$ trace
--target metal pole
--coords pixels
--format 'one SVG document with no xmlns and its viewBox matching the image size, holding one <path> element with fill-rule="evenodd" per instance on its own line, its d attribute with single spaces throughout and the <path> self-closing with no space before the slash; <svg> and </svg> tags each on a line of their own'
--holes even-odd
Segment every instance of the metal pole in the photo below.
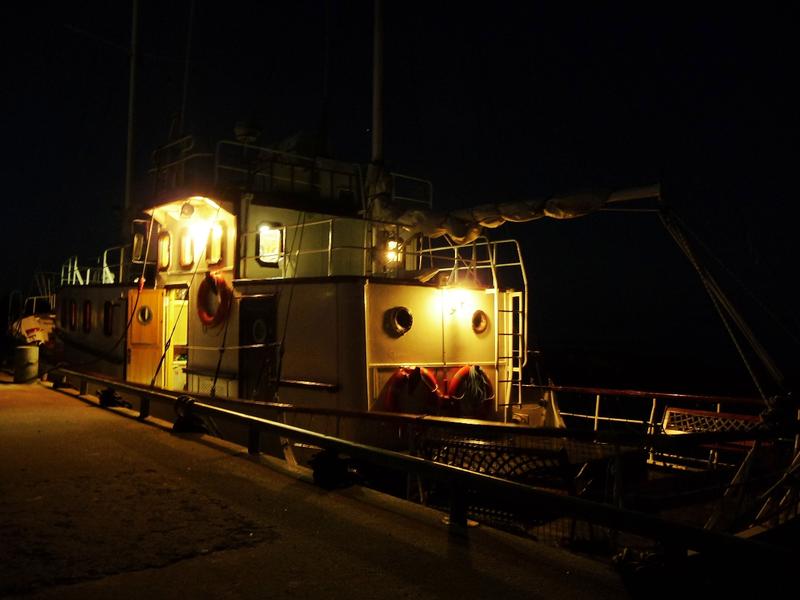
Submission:
<svg viewBox="0 0 800 600">
<path fill-rule="evenodd" d="M 375 0 L 374 5 L 373 59 L 373 112 L 372 135 L 372 156 L 371 160 L 373 164 L 380 164 L 383 160 L 383 46 L 383 0 Z"/>
<path fill-rule="evenodd" d="M 194 13 L 195 7 L 195 1 L 191 0 L 190 4 L 189 17 L 187 36 L 185 60 L 180 119 L 178 130 L 178 135 L 182 137 L 185 133 L 187 100 L 188 98 L 188 88 L 190 61 L 192 34 Z"/>
<path fill-rule="evenodd" d="M 138 0 L 132 0 L 132 19 L 129 86 L 128 119 L 126 173 L 124 201 L 124 211 L 123 220 L 127 219 L 127 214 L 131 205 L 133 171 L 134 155 L 133 157 L 134 139 L 134 104 L 137 58 L 138 6 Z"/>
</svg>

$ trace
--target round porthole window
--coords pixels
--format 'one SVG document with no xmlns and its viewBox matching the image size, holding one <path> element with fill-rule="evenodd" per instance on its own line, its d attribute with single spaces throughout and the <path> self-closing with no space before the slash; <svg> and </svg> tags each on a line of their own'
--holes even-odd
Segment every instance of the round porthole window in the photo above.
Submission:
<svg viewBox="0 0 800 600">
<path fill-rule="evenodd" d="M 410 330 L 413 324 L 413 318 L 408 308 L 404 307 L 395 307 L 386 311 L 384 315 L 384 328 L 389 335 L 393 337 L 400 337 Z"/>
<path fill-rule="evenodd" d="M 139 323 L 144 324 L 148 324 L 152 321 L 153 313 L 149 306 L 142 306 L 139 310 L 137 314 L 137 319 Z"/>
<path fill-rule="evenodd" d="M 472 327 L 473 331 L 477 334 L 481 334 L 485 332 L 488 328 L 489 324 L 489 320 L 487 315 L 484 311 L 480 310 L 476 310 L 473 314 L 472 319 Z"/>
</svg>

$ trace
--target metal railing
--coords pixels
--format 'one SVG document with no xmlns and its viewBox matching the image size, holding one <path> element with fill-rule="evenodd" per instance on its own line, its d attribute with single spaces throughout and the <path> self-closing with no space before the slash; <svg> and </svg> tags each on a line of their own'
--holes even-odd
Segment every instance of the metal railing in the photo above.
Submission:
<svg viewBox="0 0 800 600">
<path fill-rule="evenodd" d="M 61 266 L 59 282 L 61 286 L 70 285 L 111 284 L 124 282 L 127 275 L 126 269 L 131 265 L 129 244 L 106 248 L 102 254 L 92 262 L 96 263 L 91 265 L 80 264 L 79 260 L 77 255 L 69 257 Z"/>
<path fill-rule="evenodd" d="M 593 412 L 577 412 L 561 408 L 560 412 L 561 416 L 591 422 L 593 431 L 598 431 L 601 423 L 619 423 L 639 426 L 650 433 L 655 432 L 661 423 L 660 419 L 667 402 L 687 404 L 688 403 L 712 407 L 715 411 L 722 412 L 723 407 L 730 406 L 748 409 L 753 415 L 765 408 L 762 400 L 754 398 L 727 396 L 658 392 L 635 390 L 569 386 L 522 384 L 523 389 L 554 392 L 560 394 L 574 395 L 593 398 Z M 640 406 L 650 406 L 645 415 L 640 418 L 621 417 L 602 413 L 603 402 L 621 398 L 640 402 Z"/>
<path fill-rule="evenodd" d="M 682 555 L 688 550 L 713 553 L 738 560 L 796 560 L 796 552 L 757 541 L 706 530 L 635 511 L 577 497 L 556 494 L 510 480 L 428 460 L 400 452 L 363 444 L 219 407 L 184 396 L 178 398 L 160 391 L 118 382 L 69 370 L 60 369 L 52 372 L 53 376 L 71 377 L 80 380 L 80 394 L 87 394 L 89 381 L 138 396 L 141 400 L 139 418 L 148 418 L 151 401 L 165 402 L 176 406 L 176 412 L 183 416 L 203 416 L 232 421 L 247 427 L 248 433 L 247 447 L 250 454 L 259 454 L 261 450 L 261 436 L 267 434 L 289 439 L 324 450 L 332 456 L 359 460 L 378 467 L 399 471 L 443 484 L 450 490 L 450 524 L 464 528 L 467 523 L 467 503 L 471 493 L 480 493 L 513 505 L 533 506 L 658 541 L 671 551 L 671 555 Z M 474 431 L 488 428 L 505 432 L 523 430 L 532 435 L 566 437 L 576 434 L 563 431 L 533 430 L 512 425 L 465 422 L 463 426 Z M 380 415 L 360 413 L 365 418 L 420 422 L 419 415 Z M 454 424 L 442 418 L 426 418 L 425 423 L 450 427 Z M 286 405 L 275 405 L 284 410 L 314 410 L 321 413 L 335 414 L 343 411 L 293 408 Z M 587 431 L 576 435 L 585 436 Z"/>
</svg>

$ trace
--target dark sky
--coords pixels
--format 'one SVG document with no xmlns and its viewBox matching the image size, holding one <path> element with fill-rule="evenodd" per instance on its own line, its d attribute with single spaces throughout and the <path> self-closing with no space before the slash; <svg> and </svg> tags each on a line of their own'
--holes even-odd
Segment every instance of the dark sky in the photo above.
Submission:
<svg viewBox="0 0 800 600">
<path fill-rule="evenodd" d="M 796 75 L 796 13 L 787 7 L 750 10 L 680 8 L 674 3 L 641 3 L 639 9 L 571 6 L 552 9 L 533 2 L 454 3 L 410 1 L 387 2 L 385 156 L 392 169 L 433 180 L 440 208 L 530 198 L 590 188 L 611 189 L 660 182 L 671 205 L 736 279 L 709 261 L 787 373 L 796 370 L 798 347 L 785 330 L 798 337 L 795 223 L 792 218 L 797 116 L 787 91 Z M 0 249 L 7 258 L 2 292 L 15 286 L 27 291 L 34 268 L 55 269 L 70 253 L 89 258 L 116 241 L 118 212 L 123 193 L 130 29 L 130 2 L 45 3 L 7 13 L 3 30 L 3 176 L 6 212 Z M 196 1 L 189 85 L 187 128 L 203 140 L 230 136 L 236 119 L 257 118 L 265 145 L 318 125 L 321 116 L 326 18 L 330 35 L 331 139 L 337 157 L 366 162 L 370 151 L 371 2 L 334 2 L 325 2 Z M 742 371 L 696 277 L 653 215 L 605 213 L 570 222 L 540 222 L 501 229 L 494 236 L 521 238 L 531 281 L 531 317 L 537 341 L 547 349 L 582 346 L 632 349 L 678 370 L 683 357 L 694 365 Z M 136 150 L 139 191 L 147 190 L 145 173 L 152 148 L 165 141 L 180 104 L 189 2 L 141 0 Z M 758 307 L 764 303 L 784 325 L 779 326 Z M 742 292 L 739 280 L 760 300 Z"/>
</svg>

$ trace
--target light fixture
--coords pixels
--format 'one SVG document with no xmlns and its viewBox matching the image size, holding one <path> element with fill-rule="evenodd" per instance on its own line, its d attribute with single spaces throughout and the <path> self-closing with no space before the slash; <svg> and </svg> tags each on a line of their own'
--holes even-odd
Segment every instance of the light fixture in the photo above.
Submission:
<svg viewBox="0 0 800 600">
<path fill-rule="evenodd" d="M 384 256 L 384 262 L 388 265 L 396 265 L 396 263 L 400 262 L 402 254 L 402 242 L 399 238 L 389 237 L 386 242 Z"/>
<path fill-rule="evenodd" d="M 186 219 L 191 218 L 195 210 L 193 206 L 189 200 L 181 206 L 180 215 L 181 218 Z"/>
</svg>

